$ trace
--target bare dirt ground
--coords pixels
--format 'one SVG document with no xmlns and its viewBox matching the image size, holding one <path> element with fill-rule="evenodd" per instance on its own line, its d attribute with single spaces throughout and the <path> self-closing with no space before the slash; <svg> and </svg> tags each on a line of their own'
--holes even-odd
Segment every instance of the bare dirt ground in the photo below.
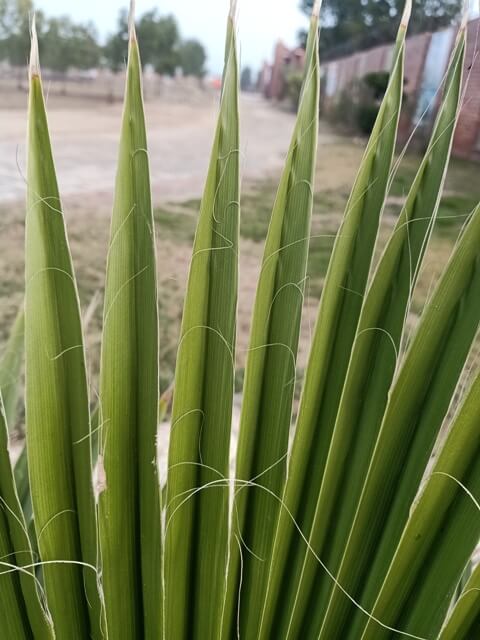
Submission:
<svg viewBox="0 0 480 640">
<path fill-rule="evenodd" d="M 112 202 L 122 105 L 47 95 L 47 110 L 57 173 L 83 305 L 98 290 L 102 290 L 110 211 Z M 195 202 L 201 195 L 207 170 L 217 111 L 218 95 L 206 92 L 204 97 L 189 101 L 154 100 L 146 103 L 153 199 L 156 206 L 168 204 L 171 214 L 177 203 L 193 200 L 193 207 L 186 213 L 196 216 Z M 0 242 L 0 266 L 4 275 L 0 289 L 1 310 L 0 343 L 5 339 L 8 328 L 23 295 L 23 225 L 25 189 L 26 104 L 27 96 L 19 91 L 0 102 L 0 227 L 2 231 Z M 262 195 L 262 206 L 271 209 L 275 193 L 275 185 L 284 162 L 295 120 L 294 114 L 276 108 L 257 96 L 243 95 L 241 102 L 241 160 L 244 191 L 257 182 L 271 180 L 269 191 Z M 163 338 L 164 355 L 172 359 L 191 250 L 191 238 L 166 238 L 160 231 L 158 238 L 159 284 L 165 293 L 161 315 L 164 319 Z M 320 182 L 322 189 L 347 188 L 356 170 L 361 147 L 342 145 L 341 139 L 326 128 L 320 134 Z M 248 342 L 249 325 L 262 251 L 262 238 L 242 240 L 238 355 L 242 367 Z M 312 321 L 313 309 L 308 309 L 305 332 Z M 305 359 L 308 344 L 302 340 L 301 361 Z M 329 152 L 333 144 L 339 153 Z M 99 335 L 91 347 L 96 348 Z"/>
<path fill-rule="evenodd" d="M 153 196 L 156 215 L 161 342 L 161 372 L 163 389 L 172 379 L 185 286 L 198 207 L 207 169 L 219 96 L 207 92 L 190 100 L 156 99 L 146 103 Z M 101 305 L 122 105 L 52 95 L 47 97 L 49 120 L 59 182 L 83 310 L 87 308 L 93 296 L 99 291 L 99 304 L 87 336 L 88 355 L 93 375 L 97 369 L 101 327 Z M 248 343 L 250 322 L 267 224 L 295 120 L 294 115 L 281 110 L 258 97 L 247 95 L 241 99 L 242 225 L 238 330 L 238 368 L 243 369 Z M 23 266 L 25 175 L 26 94 L 18 93 L 0 97 L 0 280 L 0 352 L 23 296 Z M 319 298 L 331 248 L 317 236 L 336 232 L 363 153 L 365 141 L 339 136 L 322 123 L 320 128 L 318 164 L 305 310 L 298 359 L 299 371 L 305 366 Z M 420 285 L 424 299 L 449 255 L 459 229 L 455 225 L 434 236 Z M 383 238 L 392 226 L 415 172 L 419 156 L 406 157 L 385 217 Z M 472 192 L 478 167 L 455 161 L 446 184 L 450 194 Z M 452 209 L 463 215 L 471 210 L 471 201 L 449 202 L 448 215 Z M 471 197 L 478 200 L 478 188 Z"/>
<path fill-rule="evenodd" d="M 207 93 L 203 101 L 176 103 L 156 100 L 146 104 L 146 109 L 153 192 L 155 201 L 183 200 L 200 195 L 205 177 L 213 135 L 219 96 Z M 114 181 L 122 105 L 80 101 L 77 105 L 71 99 L 52 96 L 47 102 L 51 134 L 61 193 L 65 197 L 88 193 L 111 194 Z M 242 130 L 242 160 L 244 180 L 257 179 L 277 170 L 282 164 L 288 145 L 294 121 L 294 115 L 274 108 L 257 96 L 243 96 L 241 106 Z M 0 108 L 0 202 L 12 201 L 24 198 L 26 108 Z M 331 134 L 325 133 L 325 139 L 331 139 Z"/>
</svg>

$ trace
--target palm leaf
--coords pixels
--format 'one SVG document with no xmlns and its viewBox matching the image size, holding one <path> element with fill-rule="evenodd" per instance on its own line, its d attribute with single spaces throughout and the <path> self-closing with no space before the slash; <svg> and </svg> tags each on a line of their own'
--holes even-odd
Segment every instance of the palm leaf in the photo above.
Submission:
<svg viewBox="0 0 480 640">
<path fill-rule="evenodd" d="M 265 488 L 241 487 L 236 492 L 233 511 L 232 528 L 233 532 L 222 637 L 231 637 L 237 624 L 237 610 L 241 636 L 253 637 L 258 629 L 261 610 L 261 595 L 264 591 L 266 575 L 264 569 L 268 562 L 279 505 L 272 495 L 280 496 L 283 487 L 295 381 L 295 368 L 304 293 L 313 197 L 313 183 L 317 150 L 319 89 L 318 34 L 318 12 L 314 11 L 308 38 L 304 79 L 301 100 L 291 144 L 275 202 L 269 227 L 255 303 L 245 377 L 236 469 L 236 481 L 255 482 Z M 243 545 L 250 550 L 241 558 Z"/>
<path fill-rule="evenodd" d="M 284 496 L 285 507 L 279 520 L 262 627 L 262 637 L 268 638 L 274 625 L 277 633 L 285 633 L 288 628 L 293 635 L 303 619 L 308 602 L 306 598 L 296 598 L 307 547 L 295 536 L 295 521 L 308 539 L 314 517 L 318 493 L 324 470 L 332 431 L 359 317 L 390 173 L 403 90 L 403 69 L 405 34 L 408 22 L 407 10 L 398 33 L 390 82 L 347 205 L 345 216 L 335 243 L 324 287 L 303 390 L 289 468 L 289 475 Z"/>
<path fill-rule="evenodd" d="M 18 401 L 21 387 L 20 382 L 24 350 L 24 311 L 23 304 L 18 313 L 0 361 L 0 389 L 4 399 L 4 404 L 7 423 L 11 429 L 15 426 L 17 415 Z"/>
<path fill-rule="evenodd" d="M 386 247 L 365 298 L 339 409 L 316 507 L 316 516 L 309 541 L 316 554 L 321 556 L 332 573 L 337 570 L 346 543 L 388 399 L 388 393 L 398 364 L 402 337 L 412 292 L 433 227 L 442 191 L 460 104 L 465 38 L 461 31 L 446 81 L 445 94 L 428 147 L 391 237 Z M 318 627 L 333 583 L 322 568 L 311 562 L 311 555 L 307 553 L 302 576 L 302 597 L 316 597 L 317 605 L 312 620 L 312 628 Z M 329 540 L 328 535 L 332 522 L 335 522 L 335 539 Z"/>
<path fill-rule="evenodd" d="M 2 620 L 2 635 L 10 640 L 22 640 L 28 637 L 33 637 L 42 640 L 53 640 L 54 636 L 53 629 L 47 613 L 41 604 L 34 567 L 35 561 L 21 507 L 16 490 L 9 455 L 7 422 L 2 398 L 0 393 L 0 567 L 0 620 Z"/>
<path fill-rule="evenodd" d="M 228 470 L 233 395 L 238 267 L 239 195 L 238 65 L 237 60 L 234 8 L 233 4 L 228 24 L 221 104 L 204 195 L 201 204 L 186 295 L 176 371 L 168 465 L 165 558 L 166 610 L 166 638 L 217 638 L 221 618 L 228 548 Z M 190 617 L 185 612 L 193 600 L 196 604 Z M 199 493 L 198 487 L 207 487 Z"/>
<path fill-rule="evenodd" d="M 353 524 L 337 578 L 342 587 L 355 599 L 361 596 L 357 591 L 364 577 L 362 604 L 367 608 L 372 594 L 378 593 L 408 517 L 411 504 L 417 492 L 433 446 L 448 409 L 480 320 L 478 297 L 480 293 L 480 207 L 476 208 L 423 316 L 392 389 Z M 348 611 L 351 605 L 342 590 L 334 588 L 322 630 L 323 637 L 334 638 L 348 619 Z"/>
<path fill-rule="evenodd" d="M 82 637 L 89 633 L 100 638 L 100 607 L 96 579 L 96 544 L 93 494 L 90 471 L 89 426 L 89 409 L 83 345 L 78 298 L 54 168 L 39 72 L 37 40 L 33 29 L 30 68 L 30 85 L 28 139 L 28 181 L 26 231 L 26 287 L 25 310 L 26 410 L 28 461 L 33 509 L 45 581 L 46 594 L 56 633 L 60 637 Z"/>
<path fill-rule="evenodd" d="M 158 346 L 156 272 L 153 221 L 150 191 L 148 157 L 141 87 L 141 65 L 133 21 L 133 6 L 130 16 L 129 50 L 125 98 L 110 241 L 108 253 L 100 379 L 100 423 L 102 430 L 99 460 L 97 465 L 100 545 L 107 629 L 110 638 L 136 637 L 143 633 L 145 638 L 158 638 L 162 630 L 161 581 L 161 529 L 159 480 L 156 462 L 156 440 L 158 397 Z"/>
<path fill-rule="evenodd" d="M 391 625 L 418 636 L 437 636 L 463 571 L 480 538 L 480 511 L 475 496 L 480 495 L 480 442 L 478 425 L 480 418 L 480 375 L 478 375 L 453 424 L 452 428 L 425 487 L 416 504 L 405 528 L 373 610 L 373 616 L 387 625 Z M 388 630 L 380 627 L 374 620 L 369 620 L 361 640 L 391 637 Z"/>
<path fill-rule="evenodd" d="M 477 636 L 480 629 L 480 565 L 476 566 L 459 597 L 439 635 L 439 640 L 468 640 Z"/>
</svg>

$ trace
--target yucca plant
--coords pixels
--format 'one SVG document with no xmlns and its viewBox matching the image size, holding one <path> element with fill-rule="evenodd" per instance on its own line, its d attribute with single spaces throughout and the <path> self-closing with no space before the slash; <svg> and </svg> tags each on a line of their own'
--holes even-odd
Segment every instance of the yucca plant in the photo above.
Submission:
<svg viewBox="0 0 480 640">
<path fill-rule="evenodd" d="M 238 73 L 234 1 L 229 14 L 220 110 L 193 249 L 177 358 L 166 486 L 157 463 L 157 429 L 159 409 L 156 260 L 139 53 L 131 11 L 125 100 L 107 265 L 99 396 L 90 403 L 79 302 L 48 132 L 34 24 L 30 65 L 25 302 L 0 365 L 0 636 L 9 640 L 38 639 L 285 639 L 360 640 L 401 637 L 423 640 L 473 640 L 480 636 L 480 572 L 470 562 L 480 536 L 480 374 L 471 370 L 469 391 L 462 394 L 458 387 L 480 324 L 480 205 L 468 215 L 451 257 L 412 334 L 406 322 L 415 286 L 435 223 L 461 104 L 466 22 L 459 27 L 431 140 L 394 228 L 378 260 L 374 260 L 381 217 L 395 169 L 393 162 L 402 97 L 405 39 L 411 4 L 408 0 L 398 33 L 389 85 L 338 231 L 324 286 L 298 413 L 292 421 L 298 343 L 305 288 L 314 186 L 319 100 L 319 2 L 315 3 L 308 40 L 304 81 L 297 120 L 268 230 L 253 316 L 235 473 L 230 475 L 229 458 L 234 382 L 240 203 Z M 26 368 L 26 450 L 11 469 L 7 424 L 15 419 L 24 331 Z"/>
</svg>

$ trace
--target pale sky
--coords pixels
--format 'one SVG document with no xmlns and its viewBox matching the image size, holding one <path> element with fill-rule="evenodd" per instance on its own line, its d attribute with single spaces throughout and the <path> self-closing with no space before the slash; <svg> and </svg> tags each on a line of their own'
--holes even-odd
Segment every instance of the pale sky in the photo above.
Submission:
<svg viewBox="0 0 480 640">
<path fill-rule="evenodd" d="M 239 27 L 238 27 L 242 66 L 250 66 L 259 69 L 264 59 L 271 59 L 275 42 L 280 39 L 292 46 L 296 44 L 298 30 L 307 28 L 307 18 L 298 8 L 301 0 L 238 0 Z M 137 0 L 137 16 L 157 6 L 161 14 L 174 14 L 178 21 L 183 38 L 195 37 L 203 43 L 208 53 L 208 67 L 211 72 L 219 73 L 222 67 L 226 18 L 229 6 L 229 0 L 156 0 Z M 93 21 L 102 37 L 114 30 L 119 9 L 128 5 L 128 0 L 36 0 L 35 5 L 49 16 L 69 15 L 76 21 Z"/>
</svg>

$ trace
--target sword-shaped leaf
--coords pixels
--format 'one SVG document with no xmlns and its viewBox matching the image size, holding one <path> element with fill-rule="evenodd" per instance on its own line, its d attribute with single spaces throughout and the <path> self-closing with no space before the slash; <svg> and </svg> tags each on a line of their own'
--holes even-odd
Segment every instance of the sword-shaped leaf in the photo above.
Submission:
<svg viewBox="0 0 480 640">
<path fill-rule="evenodd" d="M 469 640 L 478 636 L 480 632 L 480 565 L 477 565 L 461 593 L 456 603 L 439 635 L 439 640 Z"/>
<path fill-rule="evenodd" d="M 335 420 L 357 326 L 372 259 L 391 169 L 403 92 L 404 45 L 410 7 L 409 2 L 400 26 L 394 53 L 392 71 L 388 87 L 346 208 L 346 212 L 335 243 L 322 295 L 300 406 L 284 498 L 285 506 L 282 510 L 275 540 L 275 547 L 262 627 L 262 638 L 269 638 L 273 628 L 278 633 L 285 633 L 288 628 L 294 635 L 303 621 L 309 598 L 297 596 L 300 578 L 307 548 L 299 540 L 294 523 L 294 518 L 305 536 L 309 537 Z"/>
<path fill-rule="evenodd" d="M 235 3 L 232 3 L 228 24 L 221 104 L 204 195 L 201 204 L 187 289 L 177 361 L 168 465 L 165 554 L 165 568 L 166 638 L 218 638 L 222 610 L 228 547 L 228 469 L 233 396 L 238 267 L 239 205 L 239 156 L 238 69 L 235 27 Z M 186 612 L 194 601 L 195 605 L 187 616 Z M 196 487 L 207 487 L 198 493 Z"/>
<path fill-rule="evenodd" d="M 440 108 L 429 145 L 395 227 L 383 254 L 366 296 L 359 323 L 358 329 L 316 507 L 316 514 L 310 538 L 311 546 L 333 573 L 337 570 L 351 526 L 381 424 L 401 349 L 401 341 L 412 293 L 426 248 L 433 229 L 444 182 L 460 105 L 465 45 L 465 31 L 461 30 L 446 80 L 444 99 Z M 312 555 L 307 552 L 302 573 L 302 592 L 312 603 L 315 599 L 315 611 L 311 618 L 311 628 L 319 628 L 333 583 L 330 577 L 312 559 Z M 333 541 L 329 533 L 335 522 L 335 535 Z"/>
<path fill-rule="evenodd" d="M 268 562 L 280 503 L 271 494 L 281 496 L 284 483 L 295 379 L 296 358 L 304 294 L 313 197 L 313 184 L 317 152 L 319 96 L 318 18 L 319 2 L 312 15 L 307 47 L 304 80 L 296 124 L 269 225 L 253 315 L 250 342 L 246 368 L 236 468 L 236 480 L 256 482 L 266 489 L 242 486 L 235 491 L 229 569 L 223 627 L 223 638 L 231 638 L 235 633 L 238 614 L 241 637 L 255 637 L 258 632 L 262 600 L 265 594 Z M 251 550 L 242 556 L 242 545 Z"/>
<path fill-rule="evenodd" d="M 372 612 L 375 618 L 385 624 L 419 636 L 436 637 L 448 610 L 455 590 L 466 565 L 480 538 L 480 508 L 476 498 L 480 493 L 480 374 L 476 379 L 455 420 L 448 437 L 422 493 L 413 509 Z M 371 619 L 360 637 L 364 640 L 380 640 L 391 636 L 389 631 Z M 472 622 L 475 601 L 470 600 L 468 616 Z"/>
<path fill-rule="evenodd" d="M 464 232 L 430 302 L 426 308 L 390 394 L 389 400 L 337 578 L 341 586 L 353 597 L 369 608 L 370 598 L 378 593 L 395 551 L 408 517 L 410 508 L 417 492 L 436 438 L 449 406 L 480 321 L 480 206 L 478 206 Z M 342 590 L 335 586 L 323 624 L 321 638 L 338 638 L 348 619 L 348 630 L 356 628 L 348 612 L 353 605 Z"/>
<path fill-rule="evenodd" d="M 101 561 L 108 637 L 127 638 L 133 637 L 158 638 L 162 630 L 161 527 L 160 491 L 156 457 L 157 412 L 158 406 L 158 348 L 156 268 L 148 157 L 141 83 L 141 65 L 135 32 L 132 2 L 130 17 L 129 48 L 125 97 L 110 242 L 108 251 L 100 382 L 100 423 L 102 430 L 99 460 L 97 467 Z"/>
<path fill-rule="evenodd" d="M 89 443 L 89 406 L 78 296 L 58 190 L 49 136 L 40 76 L 36 35 L 33 27 L 30 66 L 30 86 L 28 128 L 28 173 L 26 231 L 26 273 L 25 328 L 27 449 L 33 510 L 45 582 L 46 596 L 57 636 L 66 638 L 91 636 L 100 638 L 100 601 L 98 596 L 96 574 L 96 532 Z"/>
<path fill-rule="evenodd" d="M 0 389 L 3 396 L 5 412 L 7 423 L 10 429 L 14 428 L 17 415 L 17 409 L 19 396 L 21 371 L 23 361 L 24 347 L 24 310 L 23 303 L 21 308 L 18 312 L 16 319 L 12 327 L 11 332 L 0 361 Z"/>
<path fill-rule="evenodd" d="M 2 398 L 0 393 L 0 626 L 3 637 L 13 640 L 23 640 L 29 636 L 39 640 L 53 640 L 54 636 L 52 624 L 41 602 L 34 569 L 35 560 L 31 547 L 26 524 L 16 490 L 9 456 L 7 423 Z"/>
</svg>

